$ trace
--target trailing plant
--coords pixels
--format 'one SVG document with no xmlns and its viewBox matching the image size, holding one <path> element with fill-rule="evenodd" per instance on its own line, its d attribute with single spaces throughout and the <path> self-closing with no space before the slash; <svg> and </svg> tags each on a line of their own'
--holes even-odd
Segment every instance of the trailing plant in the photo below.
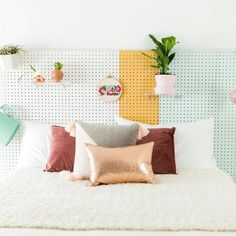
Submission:
<svg viewBox="0 0 236 236">
<path fill-rule="evenodd" d="M 55 62 L 54 66 L 56 70 L 61 70 L 63 68 L 63 64 L 59 62 Z"/>
<path fill-rule="evenodd" d="M 21 51 L 23 51 L 23 47 L 22 49 L 19 45 L 6 45 L 0 48 L 0 55 L 10 55 L 18 53 Z"/>
<path fill-rule="evenodd" d="M 156 64 L 150 66 L 159 69 L 161 75 L 162 74 L 169 74 L 169 64 L 171 63 L 175 56 L 175 53 L 172 53 L 172 50 L 174 47 L 178 42 L 176 42 L 176 38 L 173 36 L 166 37 L 161 39 L 161 41 L 159 41 L 156 37 L 151 34 L 148 35 L 155 45 L 156 47 L 153 49 L 151 50 L 155 53 L 155 57 L 148 55 L 145 53 L 141 53 L 151 59 L 155 60 Z"/>
</svg>

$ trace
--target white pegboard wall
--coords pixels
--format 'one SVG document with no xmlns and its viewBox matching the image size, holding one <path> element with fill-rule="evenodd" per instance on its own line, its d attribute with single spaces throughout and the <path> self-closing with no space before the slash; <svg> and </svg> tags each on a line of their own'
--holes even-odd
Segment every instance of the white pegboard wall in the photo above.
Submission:
<svg viewBox="0 0 236 236">
<path fill-rule="evenodd" d="M 114 123 L 114 118 L 118 113 L 118 103 L 114 103 L 110 104 L 100 101 L 96 95 L 96 86 L 98 82 L 109 74 L 111 74 L 118 78 L 119 68 L 119 50 L 31 50 L 22 56 L 22 62 L 18 70 L 6 72 L 0 71 L 0 98 L 4 98 L 4 102 L 16 106 L 11 112 L 20 120 L 32 120 L 50 124 L 59 124 L 64 125 L 72 121 L 76 118 L 91 122 L 108 123 Z M 181 122 L 186 122 L 204 118 L 215 117 L 215 155 L 219 166 L 233 176 L 236 176 L 236 105 L 231 104 L 229 100 L 229 94 L 234 85 L 236 78 L 236 54 L 233 52 L 212 52 L 182 52 L 178 53 L 172 65 L 171 69 L 177 76 L 177 93 L 182 96 L 179 98 L 174 98 L 163 96 L 159 96 L 159 115 L 160 123 Z M 61 86 L 48 84 L 37 88 L 31 83 L 32 75 L 27 74 L 19 84 L 17 78 L 22 74 L 29 71 L 29 65 L 31 64 L 38 68 L 42 72 L 46 79 L 50 79 L 50 74 L 53 69 L 53 65 L 55 61 L 61 61 L 64 65 L 65 80 L 73 83 L 64 89 Z M 0 146 L 0 175 L 4 175 L 14 169 L 20 149 L 20 132 L 7 148 Z"/>
<path fill-rule="evenodd" d="M 5 103 L 15 105 L 12 114 L 20 120 L 28 120 L 37 121 L 47 124 L 56 124 L 65 125 L 78 118 L 88 122 L 105 123 L 114 123 L 114 118 L 118 113 L 118 103 L 106 103 L 98 99 L 98 96 L 96 95 L 97 83 L 108 75 L 112 75 L 118 79 L 119 67 L 119 51 L 115 50 L 31 50 L 22 55 L 20 67 L 16 70 L 6 72 L 0 70 L 0 91 Z M 65 75 L 64 80 L 72 83 L 64 89 L 59 85 L 47 84 L 36 87 L 32 82 L 32 74 L 27 74 L 23 77 L 22 81 L 18 83 L 18 79 L 21 75 L 30 71 L 29 65 L 34 65 L 44 75 L 46 80 L 50 81 L 50 74 L 54 67 L 56 60 L 61 62 L 65 65 L 63 70 Z M 17 157 L 20 151 L 20 133 L 17 135 L 8 147 L 0 147 L 0 175 L 4 175 L 13 170 L 17 162 Z"/>
<path fill-rule="evenodd" d="M 159 108 L 160 118 L 160 123 L 187 122 L 205 118 L 214 117 L 215 123 L 215 127 L 214 154 L 217 160 L 218 166 L 236 178 L 236 105 L 231 104 L 229 97 L 230 92 L 234 88 L 236 80 L 236 52 L 212 51 L 204 51 L 196 52 L 197 51 L 179 52 L 171 65 L 171 69 L 177 76 L 177 93 L 180 97 L 174 98 L 166 96 L 160 96 L 160 104 Z"/>
</svg>

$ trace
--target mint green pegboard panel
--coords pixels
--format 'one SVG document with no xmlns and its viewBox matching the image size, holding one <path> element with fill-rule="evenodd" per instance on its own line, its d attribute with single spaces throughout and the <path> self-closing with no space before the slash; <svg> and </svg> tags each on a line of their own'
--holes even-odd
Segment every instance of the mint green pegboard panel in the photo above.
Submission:
<svg viewBox="0 0 236 236">
<path fill-rule="evenodd" d="M 199 119 L 214 117 L 215 121 L 215 130 L 214 153 L 218 166 L 236 178 L 236 106 L 231 103 L 229 99 L 229 92 L 235 87 L 236 77 L 236 52 L 212 51 L 202 51 L 198 52 L 194 51 L 189 51 L 185 52 L 179 52 L 171 65 L 171 72 L 177 75 L 177 97 L 160 96 L 159 115 L 160 113 L 160 123 L 183 122 L 187 122 Z"/>
</svg>

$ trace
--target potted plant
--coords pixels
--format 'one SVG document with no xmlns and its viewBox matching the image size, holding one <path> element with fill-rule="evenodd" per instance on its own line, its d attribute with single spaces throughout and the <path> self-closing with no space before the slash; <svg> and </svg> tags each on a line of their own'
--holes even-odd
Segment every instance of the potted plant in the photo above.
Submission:
<svg viewBox="0 0 236 236">
<path fill-rule="evenodd" d="M 155 93 L 159 95 L 162 94 L 172 95 L 176 92 L 175 91 L 176 76 L 169 73 L 169 65 L 175 57 L 175 53 L 171 52 L 174 47 L 178 42 L 176 42 L 176 38 L 173 36 L 166 37 L 161 39 L 161 41 L 159 41 L 156 37 L 151 34 L 149 34 L 150 39 L 152 40 L 156 47 L 151 50 L 155 53 L 155 57 L 142 53 L 142 54 L 154 60 L 155 60 L 155 64 L 150 66 L 158 69 L 159 73 L 160 74 L 156 74 L 155 78 L 156 82 L 156 88 L 154 88 Z"/>
<path fill-rule="evenodd" d="M 64 75 L 63 71 L 61 69 L 63 68 L 63 64 L 59 62 L 55 62 L 54 67 L 56 68 L 52 71 L 51 75 L 51 79 L 52 77 L 53 82 L 59 82 L 63 79 Z"/>
<path fill-rule="evenodd" d="M 7 45 L 0 48 L 0 65 L 3 71 L 4 70 L 9 70 L 17 68 L 17 67 L 19 64 L 19 52 L 24 50 L 19 46 L 17 45 Z"/>
</svg>

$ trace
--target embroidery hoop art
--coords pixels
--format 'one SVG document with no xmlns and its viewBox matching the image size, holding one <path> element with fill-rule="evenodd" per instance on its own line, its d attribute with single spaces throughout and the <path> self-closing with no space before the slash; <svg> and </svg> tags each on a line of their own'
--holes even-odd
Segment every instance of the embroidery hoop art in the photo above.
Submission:
<svg viewBox="0 0 236 236">
<path fill-rule="evenodd" d="M 118 80 L 116 79 L 112 76 L 108 76 L 108 77 L 100 81 L 97 86 L 97 92 L 99 99 L 105 102 L 110 102 L 108 103 L 116 102 L 120 97 L 122 93 L 122 87 Z"/>
</svg>

